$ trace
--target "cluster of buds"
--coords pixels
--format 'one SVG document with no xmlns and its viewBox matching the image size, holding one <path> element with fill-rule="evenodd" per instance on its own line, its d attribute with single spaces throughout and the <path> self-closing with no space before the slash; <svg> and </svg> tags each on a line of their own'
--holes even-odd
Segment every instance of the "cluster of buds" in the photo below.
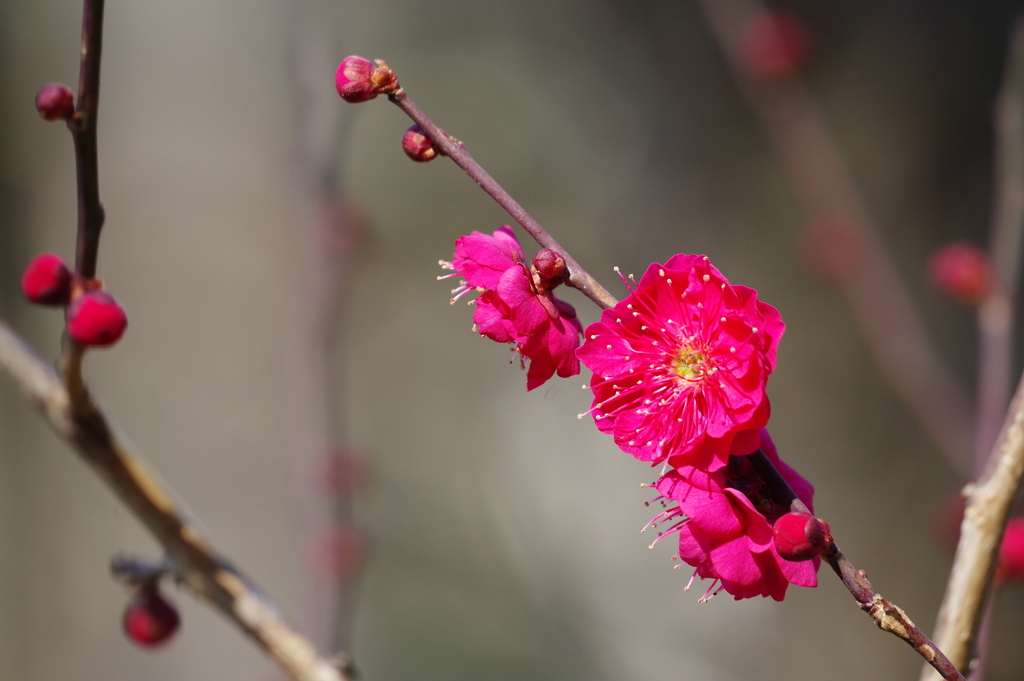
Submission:
<svg viewBox="0 0 1024 681">
<path fill-rule="evenodd" d="M 54 83 L 44 86 L 38 93 L 35 101 L 37 110 L 41 117 L 49 121 L 70 119 L 74 112 L 74 95 L 70 88 L 62 84 Z"/>
<path fill-rule="evenodd" d="M 381 94 L 389 95 L 397 92 L 400 86 L 396 75 L 383 60 L 371 61 L 365 58 L 353 55 L 345 58 L 338 66 L 336 72 L 336 88 L 340 96 L 346 101 L 352 103 L 359 103 L 371 100 Z"/>
<path fill-rule="evenodd" d="M 128 603 L 123 614 L 122 622 L 125 633 L 131 640 L 141 646 L 154 647 L 167 642 L 176 632 L 180 625 L 180 616 L 175 606 L 162 595 L 156 582 L 148 582 L 141 585 Z"/>
<path fill-rule="evenodd" d="M 112 345 L 120 339 L 127 325 L 127 316 L 120 304 L 108 293 L 102 290 L 99 280 L 82 281 L 75 277 L 60 256 L 49 252 L 35 256 L 28 264 L 22 278 L 22 290 L 28 300 L 37 304 L 56 307 L 64 307 L 67 331 L 73 341 L 84 347 L 104 347 Z"/>
</svg>

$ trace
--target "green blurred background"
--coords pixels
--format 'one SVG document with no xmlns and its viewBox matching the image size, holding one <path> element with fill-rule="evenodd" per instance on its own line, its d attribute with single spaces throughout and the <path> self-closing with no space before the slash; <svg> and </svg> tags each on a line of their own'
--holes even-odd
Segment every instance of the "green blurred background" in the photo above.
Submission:
<svg viewBox="0 0 1024 681">
<path fill-rule="evenodd" d="M 295 473 L 288 427 L 286 351 L 294 283 L 305 264 L 295 251 L 301 216 L 292 191 L 291 154 L 295 116 L 294 44 L 316 39 L 331 45 L 316 79 L 345 119 L 338 155 L 339 182 L 370 218 L 369 236 L 357 251 L 331 381 L 337 397 L 329 419 L 372 471 L 355 513 L 369 548 L 356 606 L 352 650 L 367 681 L 739 679 L 916 678 L 920 658 L 901 642 L 878 631 L 829 572 L 815 590 L 792 588 L 784 601 L 696 601 L 703 589 L 683 592 L 689 572 L 671 570 L 670 547 L 647 551 L 648 470 L 575 415 L 589 407 L 584 377 L 552 382 L 529 394 L 506 350 L 471 333 L 471 310 L 447 305 L 449 284 L 434 281 L 460 233 L 494 230 L 509 219 L 447 160 L 416 166 L 399 149 L 408 120 L 385 100 L 350 106 L 331 95 L 333 66 L 349 53 L 388 60 L 412 98 L 471 153 L 615 295 L 624 294 L 611 268 L 638 273 L 678 252 L 706 252 L 731 281 L 755 287 L 789 325 L 771 383 L 772 431 L 782 456 L 817 486 L 817 510 L 877 588 L 930 632 L 951 559 L 933 538 L 933 507 L 962 483 L 912 422 L 873 363 L 840 294 L 808 272 L 797 245 L 802 222 L 756 119 L 745 103 L 696 5 L 682 1 L 388 0 L 326 3 L 187 1 L 108 3 L 99 126 L 101 194 L 108 211 L 98 272 L 130 312 L 130 328 L 117 349 L 90 354 L 86 373 L 103 406 L 228 553 L 303 627 L 311 565 L 298 530 L 303 485 Z M 808 81 L 945 357 L 969 391 L 975 371 L 973 314 L 940 301 L 923 280 L 928 253 L 952 238 L 984 242 L 989 220 L 992 160 L 990 115 L 1019 1 L 787 2 L 813 32 Z M 278 672 L 222 618 L 183 592 L 176 595 L 185 623 L 176 641 L 156 654 L 134 648 L 119 631 L 126 590 L 108 576 L 107 559 L 120 550 L 157 557 L 157 547 L 124 509 L 5 383 L 0 388 L 0 678 L 33 681 L 276 679 Z M 77 81 L 81 6 L 68 0 L 7 0 L 0 5 L 0 314 L 49 357 L 57 356 L 61 315 L 27 305 L 17 293 L 21 269 L 32 254 L 46 250 L 73 257 L 75 194 L 72 145 L 65 129 L 39 120 L 32 101 L 42 83 Z M 990 680 L 1017 679 L 1024 671 L 1022 594 L 1009 588 L 998 598 Z M 587 323 L 599 312 L 576 292 L 565 293 Z"/>
</svg>

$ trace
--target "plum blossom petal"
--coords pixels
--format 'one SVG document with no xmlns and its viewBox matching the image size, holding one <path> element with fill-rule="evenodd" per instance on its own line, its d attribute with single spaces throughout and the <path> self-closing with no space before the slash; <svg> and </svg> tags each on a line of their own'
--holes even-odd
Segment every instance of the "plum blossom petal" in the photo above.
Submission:
<svg viewBox="0 0 1024 681">
<path fill-rule="evenodd" d="M 654 484 L 664 502 L 675 503 L 652 522 L 660 523 L 673 522 L 669 531 L 659 534 L 659 539 L 673 533 L 678 535 L 678 558 L 695 568 L 695 575 L 713 581 L 709 593 L 718 585 L 737 599 L 759 596 L 782 600 L 789 584 L 812 587 L 817 585 L 816 574 L 821 559 L 793 563 L 780 557 L 775 547 L 773 524 L 786 510 L 774 504 L 765 494 L 765 485 L 744 456 L 733 456 L 726 467 L 708 473 L 688 465 L 668 471 Z M 813 487 L 790 467 L 780 461 L 766 429 L 759 432 L 762 447 L 794 490 L 803 490 L 801 498 L 809 507 L 812 503 Z"/>
<path fill-rule="evenodd" d="M 530 269 L 525 263 L 523 251 L 510 227 L 504 226 L 490 236 L 477 232 L 456 239 L 456 249 L 451 262 L 442 261 L 441 266 L 455 273 L 445 277 L 462 276 L 464 281 L 453 292 L 452 303 L 473 290 L 481 294 L 475 301 L 474 324 L 480 334 L 495 341 L 512 344 L 521 357 L 524 368 L 526 360 L 530 361 L 526 387 L 531 390 L 541 385 L 553 376 L 568 377 L 579 373 L 579 362 L 575 353 L 580 341 L 582 327 L 572 306 L 556 298 L 551 290 L 565 279 L 557 275 L 559 263 L 564 273 L 564 263 L 555 252 L 544 250 L 545 276 L 538 274 L 536 264 Z"/>
<path fill-rule="evenodd" d="M 600 321 L 589 326 L 576 356 L 595 373 L 591 382 L 594 398 L 591 412 L 599 429 L 612 435 L 618 446 L 642 461 L 660 462 L 673 456 L 672 465 L 688 462 L 711 471 L 725 465 L 730 455 L 745 455 L 757 448 L 758 430 L 767 424 L 771 406 L 765 391 L 768 375 L 774 370 L 777 347 L 785 327 L 776 308 L 757 300 L 755 290 L 730 284 L 705 256 L 678 254 L 663 265 L 652 263 L 628 298 L 602 313 Z"/>
</svg>

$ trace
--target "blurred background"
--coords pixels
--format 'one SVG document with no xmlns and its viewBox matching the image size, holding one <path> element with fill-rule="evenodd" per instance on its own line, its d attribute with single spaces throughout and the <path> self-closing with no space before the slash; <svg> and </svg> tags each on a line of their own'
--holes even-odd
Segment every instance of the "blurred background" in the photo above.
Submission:
<svg viewBox="0 0 1024 681">
<path fill-rule="evenodd" d="M 108 210 L 98 273 L 131 314 L 129 331 L 116 349 L 90 353 L 86 376 L 111 417 L 202 522 L 214 541 L 327 649 L 349 646 L 366 681 L 741 679 L 916 678 L 921 659 L 902 642 L 877 630 L 829 571 L 817 589 L 790 588 L 785 601 L 697 601 L 704 588 L 683 592 L 690 571 L 672 569 L 670 546 L 647 550 L 645 489 L 655 474 L 575 415 L 589 408 L 586 374 L 525 393 L 525 377 L 502 348 L 471 333 L 471 308 L 448 306 L 450 283 L 434 281 L 459 235 L 508 223 L 498 206 L 446 159 L 422 167 L 405 158 L 399 142 L 409 121 L 383 98 L 356 107 L 336 98 L 330 77 L 348 53 L 387 59 L 414 101 L 468 149 L 613 295 L 625 295 L 611 267 L 636 273 L 679 252 L 706 253 L 731 281 L 757 288 L 789 325 L 771 382 L 772 432 L 782 456 L 817 486 L 816 509 L 879 591 L 931 632 L 951 559 L 933 532 L 935 509 L 964 482 L 893 394 L 837 288 L 813 273 L 800 246 L 805 220 L 758 118 L 743 95 L 699 4 L 661 0 L 252 2 L 109 3 L 106 16 L 99 126 L 101 196 Z M 974 386 L 976 344 L 974 312 L 948 304 L 926 284 L 928 254 L 952 238 L 986 244 L 992 199 L 992 110 L 1019 1 L 793 1 L 777 5 L 803 20 L 809 36 L 805 80 L 946 364 L 969 396 Z M 129 592 L 108 576 L 109 557 L 120 552 L 159 558 L 157 546 L 86 466 L 4 382 L 0 386 L 0 678 L 40 681 L 278 679 L 280 674 L 218 614 L 172 586 L 184 623 L 176 640 L 157 652 L 137 648 L 123 636 L 119 620 Z M 46 82 L 77 84 L 81 4 L 67 0 L 6 0 L 0 11 L 0 315 L 51 359 L 60 347 L 61 315 L 23 302 L 17 281 L 29 256 L 49 250 L 73 259 L 76 200 L 71 135 L 33 110 L 34 93 Z M 339 190 L 364 227 L 359 240 L 342 241 L 332 329 L 338 335 L 321 372 L 299 362 L 307 280 L 324 250 L 307 241 L 312 214 L 301 160 L 313 157 L 320 183 Z M 309 449 L 345 451 L 344 489 L 356 491 L 344 518 L 357 539 L 326 542 L 349 557 L 324 557 L 316 462 Z M 1009 587 L 997 599 L 988 679 L 1017 679 L 1024 673 L 1024 593 Z M 333 635 L 315 588 L 325 575 L 344 584 L 347 619 Z M 587 323 L 599 310 L 572 290 L 565 293 Z"/>
</svg>

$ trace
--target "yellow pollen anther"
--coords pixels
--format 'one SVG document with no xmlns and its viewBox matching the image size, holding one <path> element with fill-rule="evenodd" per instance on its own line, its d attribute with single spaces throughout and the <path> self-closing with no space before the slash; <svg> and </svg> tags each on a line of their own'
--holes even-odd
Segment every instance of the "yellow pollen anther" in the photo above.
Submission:
<svg viewBox="0 0 1024 681">
<path fill-rule="evenodd" d="M 706 274 L 702 276 L 702 278 L 704 282 L 708 282 L 710 279 L 710 275 Z"/>
<path fill-rule="evenodd" d="M 661 277 L 665 277 L 665 273 L 664 269 L 659 269 L 659 274 Z"/>
</svg>

